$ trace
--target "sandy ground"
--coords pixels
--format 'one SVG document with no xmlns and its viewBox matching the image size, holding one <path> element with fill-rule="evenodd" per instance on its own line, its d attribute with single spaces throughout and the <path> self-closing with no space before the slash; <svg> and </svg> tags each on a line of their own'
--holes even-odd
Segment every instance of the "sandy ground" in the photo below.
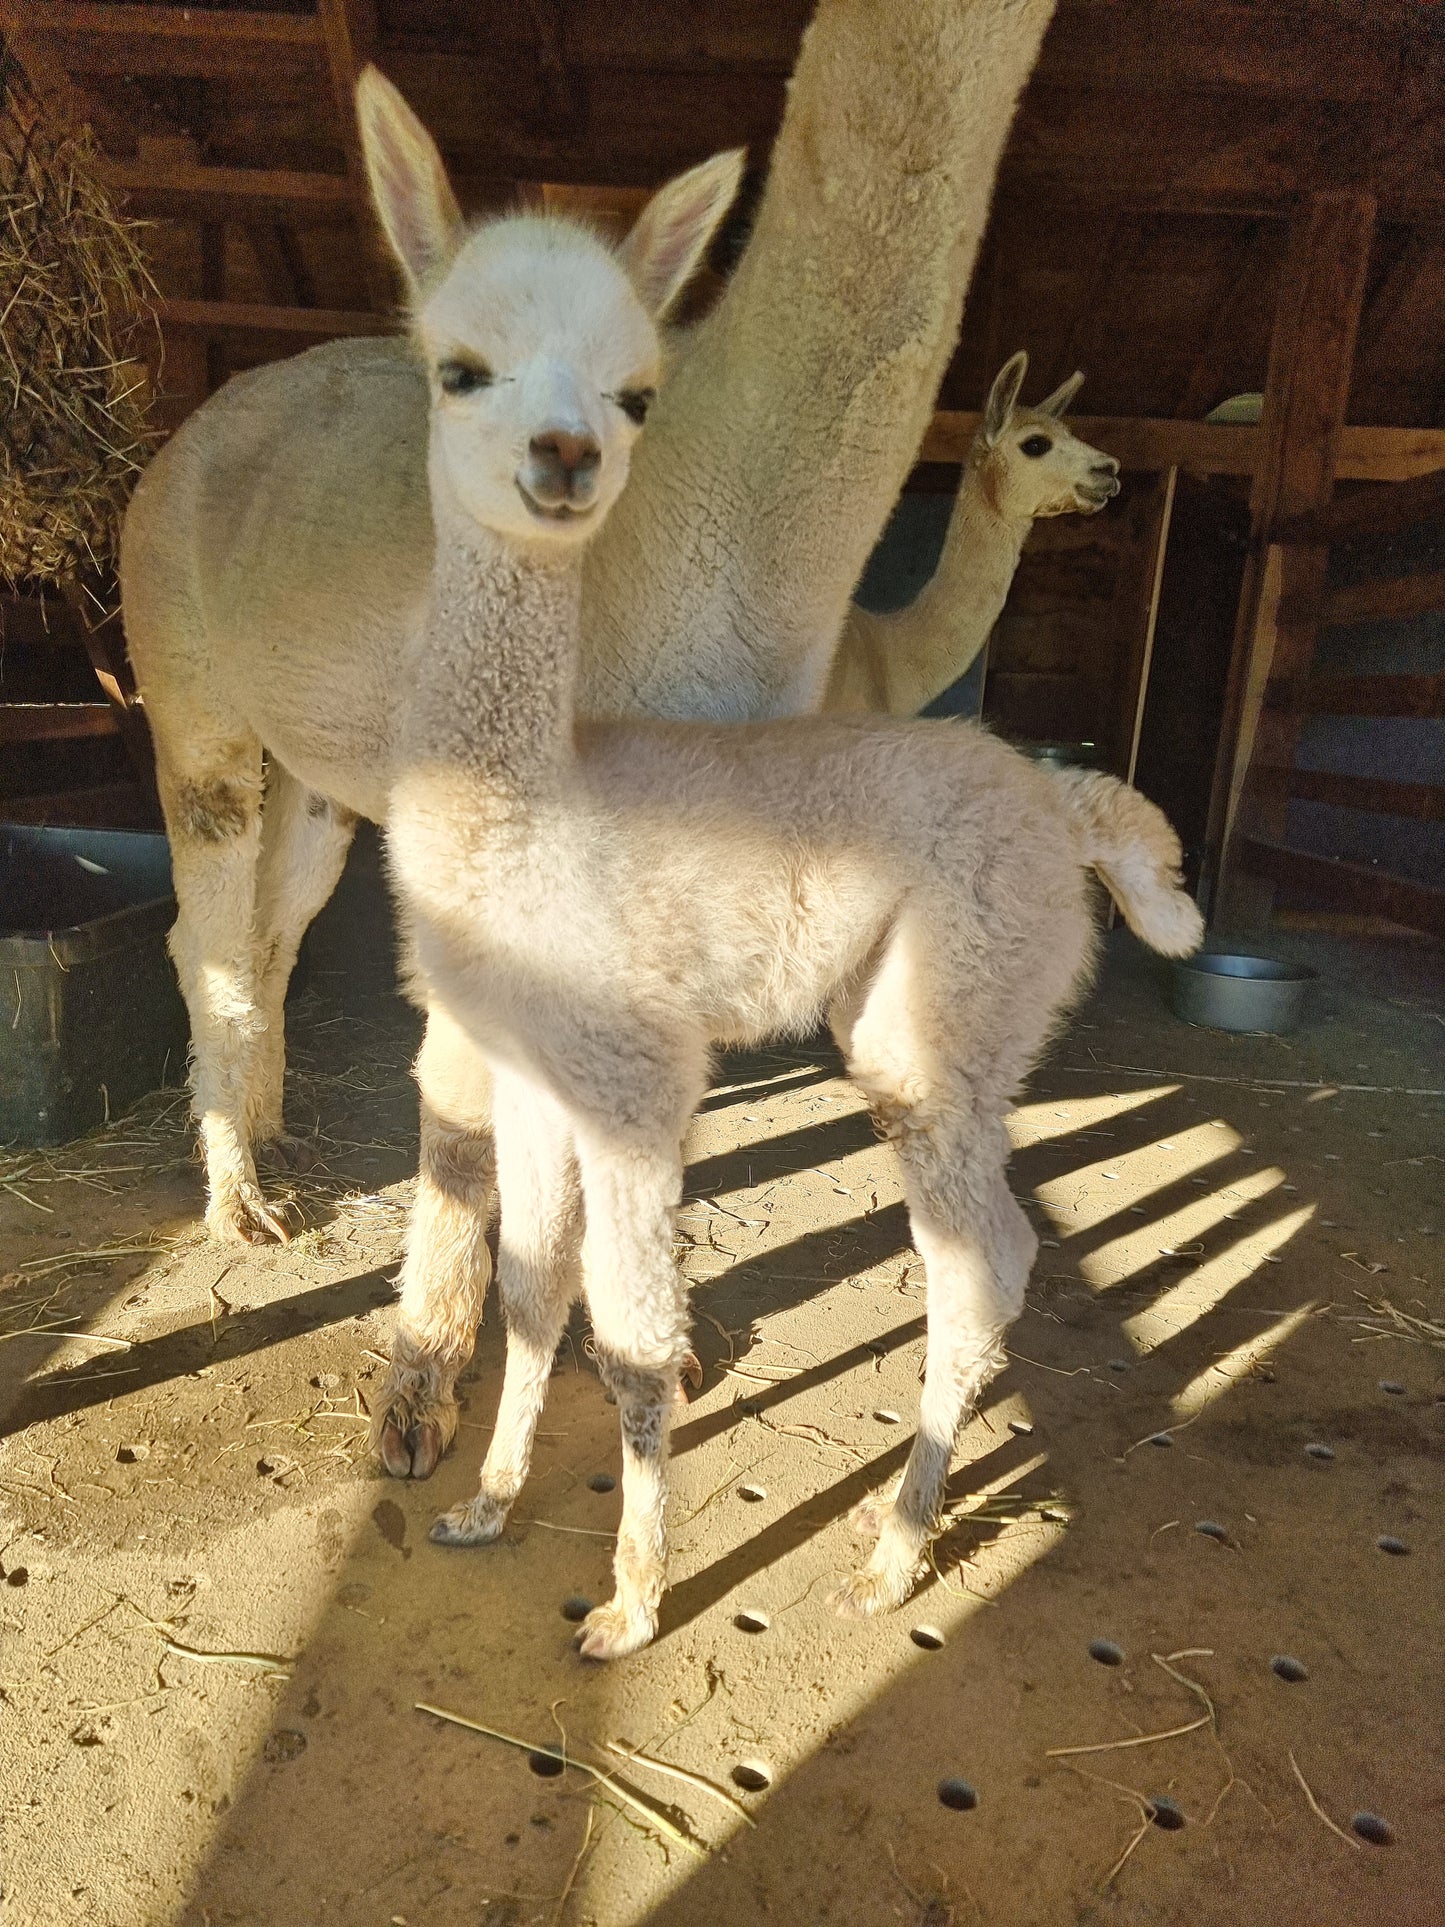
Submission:
<svg viewBox="0 0 1445 1927">
<path fill-rule="evenodd" d="M 174 1093 L 63 1153 L 0 1160 L 0 1640 L 0 1769 L 5 1927 L 344 1923 L 346 1927 L 831 1923 L 1036 1927 L 1076 1921 L 1438 1925 L 1445 1917 L 1445 1697 L 1440 1674 L 1445 1047 L 1436 951 L 1310 945 L 1328 980 L 1315 1022 L 1289 1041 L 1189 1031 L 1166 1013 L 1152 966 L 1125 939 L 1018 1110 L 1013 1178 L 1046 1240 L 1008 1368 L 961 1442 L 934 1570 L 907 1607 L 879 1624 L 838 1621 L 824 1597 L 860 1553 L 847 1511 L 904 1459 L 917 1406 L 924 1303 L 892 1163 L 830 1056 L 813 1047 L 727 1060 L 695 1130 L 681 1230 L 707 1384 L 674 1430 L 672 1587 L 655 1647 L 609 1670 L 576 1659 L 567 1612 L 606 1596 L 619 1444 L 577 1320 L 560 1355 L 533 1475 L 502 1544 L 458 1553 L 428 1543 L 432 1516 L 471 1491 L 500 1381 L 501 1331 L 493 1314 L 481 1335 L 458 1448 L 426 1486 L 389 1483 L 364 1458 L 362 1405 L 380 1378 L 414 1139 L 413 1016 L 392 994 L 384 911 L 366 850 L 316 932 L 310 987 L 293 1012 L 294 1124 L 316 1130 L 327 1169 L 294 1184 L 312 1227 L 286 1251 L 226 1252 L 198 1238 L 199 1175 Z M 419 1712 L 419 1700 L 604 1769 L 614 1784 Z M 1351 1829 L 1357 1812 L 1384 1820 L 1393 1845 L 1365 1844 Z"/>
</svg>

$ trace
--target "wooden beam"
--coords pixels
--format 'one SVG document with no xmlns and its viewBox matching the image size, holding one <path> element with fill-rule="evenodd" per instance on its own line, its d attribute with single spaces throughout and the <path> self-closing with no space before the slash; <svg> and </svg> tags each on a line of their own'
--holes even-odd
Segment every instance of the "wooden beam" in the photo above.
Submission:
<svg viewBox="0 0 1445 1927">
<path fill-rule="evenodd" d="M 1228 395 L 1228 374 L 1238 363 L 1241 323 L 1266 300 L 1278 277 L 1283 243 L 1278 223 L 1255 222 L 1239 259 L 1231 265 L 1233 270 L 1212 305 L 1207 331 L 1174 411 L 1178 419 L 1199 420 Z"/>
<path fill-rule="evenodd" d="M 1445 822 L 1445 785 L 1391 781 L 1336 772 L 1262 767 L 1257 772 L 1256 781 L 1289 799 L 1318 803 L 1420 822 Z"/>
<path fill-rule="evenodd" d="M 1426 522 L 1445 521 L 1445 466 L 1389 487 L 1358 492 L 1334 501 L 1318 515 L 1280 526 L 1280 540 L 1338 543 L 1371 536 L 1396 534 Z"/>
<path fill-rule="evenodd" d="M 106 187 L 127 197 L 132 211 L 139 216 L 187 219 L 234 219 L 243 221 L 285 214 L 311 225 L 341 224 L 355 218 L 358 188 L 346 176 L 296 171 L 240 168 L 178 162 L 161 163 L 132 160 L 102 161 L 99 173 Z"/>
<path fill-rule="evenodd" d="M 330 74 L 336 124 L 349 178 L 357 195 L 356 210 L 366 286 L 372 307 L 383 312 L 396 305 L 396 286 L 389 254 L 371 212 L 368 179 L 361 147 L 355 102 L 356 81 L 376 50 L 379 34 L 375 0 L 317 0 L 317 19 L 323 38 Z"/>
<path fill-rule="evenodd" d="M 1406 620 L 1445 610 L 1445 572 L 1372 578 L 1331 590 L 1325 598 L 1321 618 L 1322 626 L 1331 627 L 1378 621 Z"/>
<path fill-rule="evenodd" d="M 2 806 L 5 820 L 16 823 L 74 827 L 162 828 L 158 803 L 137 782 L 119 781 L 97 786 L 4 798 Z"/>
<path fill-rule="evenodd" d="M 27 0 L 0 0 L 0 29 L 12 58 L 18 61 L 37 99 L 52 119 L 60 124 L 78 128 L 89 120 L 88 109 L 80 92 L 72 83 L 62 63 L 56 59 L 50 47 L 34 32 L 35 12 Z"/>
<path fill-rule="evenodd" d="M 1083 438 L 1116 456 L 1125 470 L 1160 472 L 1174 466 L 1196 474 L 1254 476 L 1263 445 L 1261 428 L 1159 418 L 1070 416 L 1069 425 Z M 1445 469 L 1445 429 L 1345 426 L 1340 433 L 1336 473 L 1339 479 L 1401 482 Z M 961 463 L 982 419 L 976 411 L 939 410 L 932 419 L 918 458 L 924 462 Z"/>
<path fill-rule="evenodd" d="M 244 224 L 243 231 L 256 263 L 269 299 L 275 305 L 310 308 L 316 305 L 315 285 L 292 228 L 279 222 L 253 221 Z"/>
<path fill-rule="evenodd" d="M 54 704 L 32 703 L 0 704 L 0 743 L 11 745 L 49 741 L 74 740 L 119 734 L 120 726 L 110 703 L 76 703 Z"/>
<path fill-rule="evenodd" d="M 230 333 L 291 335 L 317 340 L 354 336 L 374 336 L 398 333 L 398 324 L 390 317 L 369 312 L 168 298 L 156 305 L 163 329 L 190 330 L 205 336 Z"/>
<path fill-rule="evenodd" d="M 84 0 L 44 0 L 30 27 L 67 73 L 105 76 L 266 79 L 280 67 L 317 66 L 325 58 L 318 17 L 310 14 L 159 5 L 91 4 Z"/>
<path fill-rule="evenodd" d="M 1445 937 L 1445 891 L 1380 872 L 1375 868 L 1294 850 L 1271 840 L 1245 836 L 1237 839 L 1236 858 L 1242 869 L 1271 883 L 1301 888 L 1330 906 L 1351 912 L 1381 916 L 1414 929 Z"/>
<path fill-rule="evenodd" d="M 1277 709 L 1249 713 L 1270 678 L 1299 678 L 1311 671 L 1317 630 L 1314 621 L 1287 612 L 1322 600 L 1328 560 L 1324 545 L 1279 549 L 1275 584 L 1265 597 L 1270 545 L 1280 522 L 1319 512 L 1330 503 L 1353 369 L 1354 351 L 1374 232 L 1376 203 L 1368 194 L 1342 190 L 1315 195 L 1292 224 L 1273 332 L 1251 500 L 1251 541 L 1237 617 L 1206 836 L 1205 900 L 1235 921 L 1252 922 L 1268 915 L 1272 894 L 1254 887 L 1229 894 L 1230 842 L 1237 831 L 1271 842 L 1282 837 L 1284 806 L 1277 798 L 1250 792 L 1250 761 L 1283 767 L 1292 764 L 1296 721 Z"/>
<path fill-rule="evenodd" d="M 1321 715 L 1445 720 L 1445 673 L 1360 675 L 1341 674 L 1277 677 L 1270 682 L 1265 699 L 1266 709 L 1291 720 L 1302 716 Z"/>
</svg>

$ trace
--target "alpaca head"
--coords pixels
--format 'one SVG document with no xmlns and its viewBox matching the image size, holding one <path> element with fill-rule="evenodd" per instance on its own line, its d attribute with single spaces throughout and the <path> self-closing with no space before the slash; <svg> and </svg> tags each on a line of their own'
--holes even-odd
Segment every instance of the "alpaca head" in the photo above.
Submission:
<svg viewBox="0 0 1445 1927">
<path fill-rule="evenodd" d="M 1035 409 L 1019 405 L 1018 396 L 1028 365 L 1027 352 L 1019 351 L 1004 365 L 993 383 L 971 457 L 981 464 L 984 489 L 994 509 L 1010 519 L 1028 520 L 1074 512 L 1095 513 L 1119 491 L 1119 462 L 1079 439 L 1063 424 L 1062 416 L 1084 379 L 1082 372 L 1073 375 Z"/>
<path fill-rule="evenodd" d="M 425 361 L 431 385 L 431 479 L 467 517 L 510 540 L 561 545 L 578 543 L 595 532 L 625 484 L 632 448 L 660 378 L 658 324 L 695 269 L 736 192 L 744 160 L 741 151 L 719 155 L 674 180 L 654 196 L 619 249 L 581 225 L 555 217 L 520 214 L 466 227 L 434 144 L 395 88 L 369 67 L 357 85 L 358 116 L 372 191 L 383 227 L 408 281 L 413 336 Z"/>
</svg>

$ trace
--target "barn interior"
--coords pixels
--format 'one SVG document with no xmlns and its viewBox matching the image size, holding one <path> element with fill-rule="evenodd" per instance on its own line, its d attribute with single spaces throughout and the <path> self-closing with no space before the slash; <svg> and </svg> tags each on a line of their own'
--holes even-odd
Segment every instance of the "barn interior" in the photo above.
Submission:
<svg viewBox="0 0 1445 1927">
<path fill-rule="evenodd" d="M 1437 1667 L 1445 1362 L 1439 1227 L 1445 1085 L 1445 375 L 1445 20 L 1414 0 L 1061 0 L 1013 125 L 938 408 L 859 599 L 897 607 L 930 576 L 989 384 L 1022 347 L 1030 401 L 1085 371 L 1071 426 L 1122 466 L 1123 492 L 1101 513 L 1039 519 L 985 651 L 942 702 L 1035 752 L 1132 779 L 1176 823 L 1212 945 L 1317 973 L 1300 1029 L 1237 1033 L 1182 1023 L 1133 939 L 1111 930 L 1100 978 L 1020 1100 L 1011 1177 L 1044 1241 L 1007 1370 L 961 1441 L 929 1573 L 900 1613 L 846 1625 L 823 1602 L 851 1558 L 848 1509 L 907 1454 L 923 1343 L 923 1281 L 891 1163 L 829 1045 L 725 1057 L 692 1138 L 680 1236 L 705 1384 L 674 1429 L 672 1588 L 656 1645 L 609 1670 L 581 1666 L 568 1620 L 606 1589 L 619 1448 L 578 1317 L 560 1355 L 531 1484 L 501 1546 L 459 1554 L 428 1543 L 432 1516 L 468 1492 L 501 1380 L 501 1325 L 488 1309 L 456 1451 L 427 1485 L 386 1482 L 365 1451 L 367 1397 L 383 1369 L 416 1146 L 416 1013 L 402 1000 L 376 839 L 365 835 L 310 939 L 287 1015 L 295 1102 L 317 1163 L 278 1180 L 299 1227 L 286 1248 L 236 1252 L 206 1242 L 178 1037 L 165 1088 L 95 1111 L 64 1137 L 0 1147 L 0 1718 L 7 1903 L 23 1923 L 696 1923 L 1385 1922 L 1434 1927 L 1445 1885 Z M 468 213 L 540 203 L 624 229 L 659 182 L 722 147 L 748 147 L 746 190 L 688 298 L 704 315 L 743 252 L 812 1 L 288 0 L 269 8 L 0 0 L 10 110 L 93 134 L 93 175 L 134 233 L 153 291 L 133 348 L 149 434 L 159 443 L 234 375 L 333 338 L 398 331 L 401 289 L 369 207 L 351 107 L 356 74 L 374 59 L 434 132 Z M 3 937 L 48 943 L 101 910 L 93 833 L 160 830 L 150 746 L 104 549 L 65 572 L 9 568 L 0 606 L 0 830 L 65 835 L 76 902 L 5 908 Z M 145 984 L 102 984 L 86 1033 L 145 1029 Z"/>
</svg>

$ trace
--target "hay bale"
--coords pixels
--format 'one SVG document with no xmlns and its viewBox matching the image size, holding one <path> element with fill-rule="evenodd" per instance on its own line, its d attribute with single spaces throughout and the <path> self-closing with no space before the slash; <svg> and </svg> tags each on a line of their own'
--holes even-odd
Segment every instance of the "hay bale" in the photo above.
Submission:
<svg viewBox="0 0 1445 1927">
<path fill-rule="evenodd" d="M 115 547 L 121 510 L 155 439 L 147 421 L 148 381 L 134 350 L 138 329 L 150 319 L 154 288 L 138 243 L 138 224 L 119 218 L 97 177 L 94 137 L 47 120 L 16 60 L 0 53 L 0 401 L 5 417 L 0 442 L 0 576 L 12 586 L 34 580 L 65 581 L 86 565 L 103 565 Z"/>
</svg>

